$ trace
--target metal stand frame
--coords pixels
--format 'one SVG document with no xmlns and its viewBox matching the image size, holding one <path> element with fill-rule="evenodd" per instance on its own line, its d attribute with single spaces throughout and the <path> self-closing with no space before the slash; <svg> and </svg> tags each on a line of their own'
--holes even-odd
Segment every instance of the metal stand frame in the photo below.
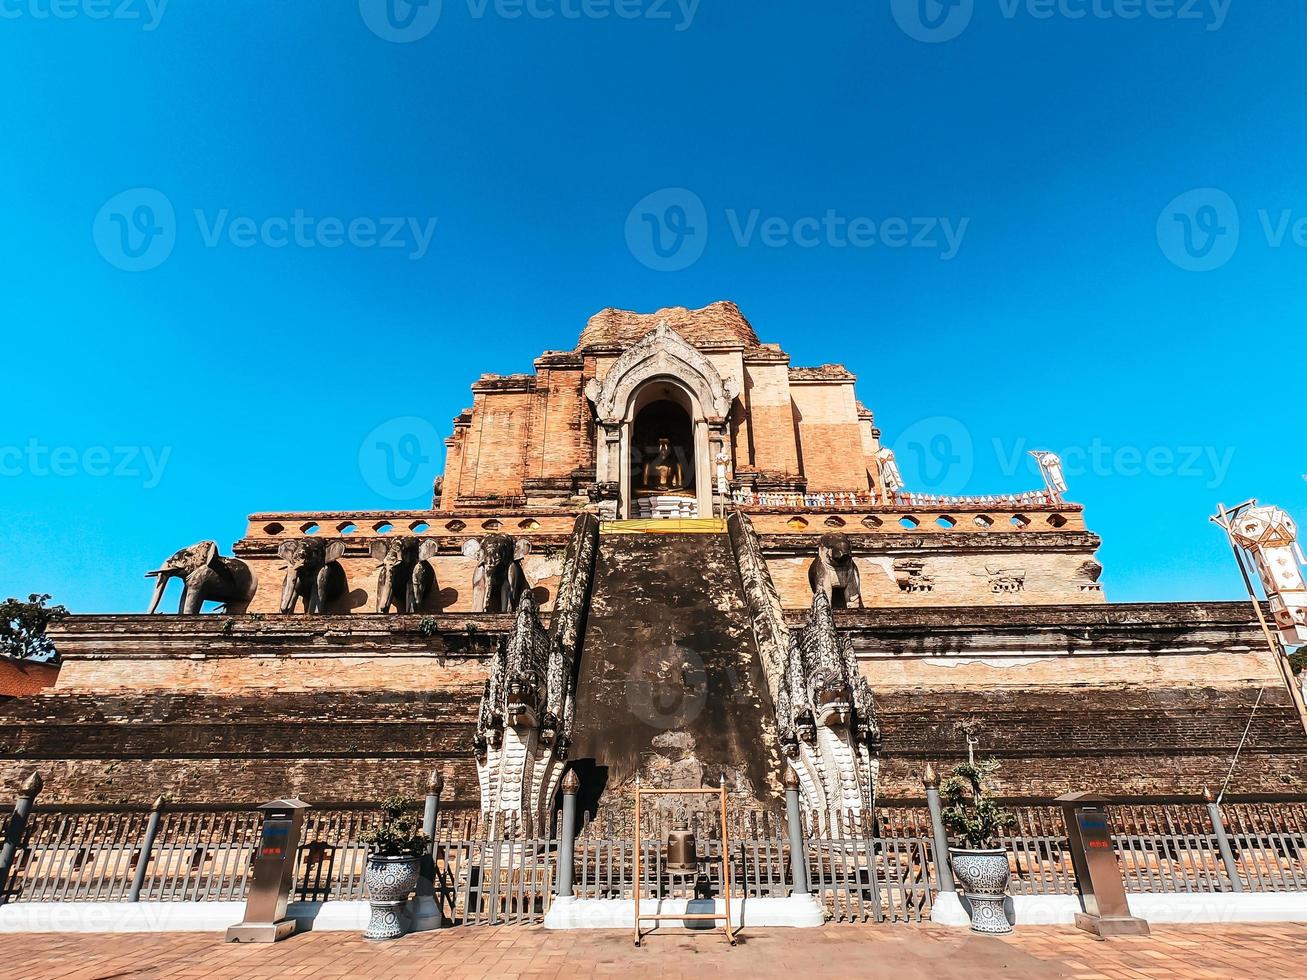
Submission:
<svg viewBox="0 0 1307 980">
<path fill-rule="evenodd" d="M 731 922 L 731 876 L 729 830 L 727 820 L 727 791 L 723 777 L 718 789 L 642 789 L 637 778 L 634 790 L 635 823 L 634 910 L 634 945 L 640 948 L 642 940 L 641 921 L 677 920 L 701 920 L 724 921 L 723 929 L 730 945 L 735 947 L 736 939 Z M 719 796 L 720 806 L 722 839 L 723 893 L 725 904 L 725 914 L 709 913 L 686 913 L 678 915 L 656 914 L 641 915 L 640 910 L 642 835 L 641 795 L 686 795 Z"/>
</svg>

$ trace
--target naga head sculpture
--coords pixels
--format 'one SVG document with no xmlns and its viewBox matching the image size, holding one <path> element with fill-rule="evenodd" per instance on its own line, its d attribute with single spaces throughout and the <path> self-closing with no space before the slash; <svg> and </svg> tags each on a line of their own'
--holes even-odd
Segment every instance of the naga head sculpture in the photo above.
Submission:
<svg viewBox="0 0 1307 980">
<path fill-rule="evenodd" d="M 513 629 L 506 641 L 507 645 L 504 717 L 514 726 L 537 726 L 543 717 L 546 698 L 546 672 L 548 664 L 549 644 L 548 636 L 539 622 L 536 603 L 529 593 L 522 597 Z"/>
<path fill-rule="evenodd" d="M 808 693 L 816 725 L 831 727 L 848 722 L 852 711 L 852 693 L 846 673 L 846 665 L 843 651 L 840 645 L 843 639 L 836 631 L 830 603 L 822 593 L 817 593 L 814 597 L 809 628 L 805 632 L 805 658 L 809 664 Z"/>
<path fill-rule="evenodd" d="M 287 562 L 280 609 L 283 614 L 293 613 L 298 599 L 303 598 L 306 613 L 322 614 L 329 603 L 344 593 L 346 582 L 345 572 L 339 562 L 347 547 L 344 540 L 307 537 L 282 542 L 278 549 L 279 556 Z"/>
<path fill-rule="evenodd" d="M 146 577 L 156 577 L 156 582 L 148 614 L 152 614 L 157 610 L 170 578 L 181 578 L 184 584 L 178 610 L 179 614 L 199 614 L 205 601 L 214 601 L 226 604 L 247 603 L 253 598 L 257 587 L 257 578 L 246 563 L 237 558 L 220 556 L 216 541 L 202 541 L 187 548 L 181 549 L 165 561 L 160 568 L 146 573 Z"/>
</svg>

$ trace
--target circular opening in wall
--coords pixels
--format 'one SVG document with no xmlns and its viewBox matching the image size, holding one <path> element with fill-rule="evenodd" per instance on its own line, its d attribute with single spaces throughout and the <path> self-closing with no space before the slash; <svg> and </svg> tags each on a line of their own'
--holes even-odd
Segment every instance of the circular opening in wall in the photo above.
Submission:
<svg viewBox="0 0 1307 980">
<path fill-rule="evenodd" d="M 263 531 L 265 535 L 279 535 L 285 530 L 284 526 L 279 523 L 274 522 L 264 526 Z"/>
<path fill-rule="evenodd" d="M 337 532 L 342 535 L 349 535 L 355 533 L 358 527 L 352 522 L 344 522 L 336 526 Z"/>
<path fill-rule="evenodd" d="M 317 533 L 319 529 L 319 525 L 315 522 L 309 522 L 301 525 L 300 529 L 301 533 L 307 535 L 312 535 Z"/>
<path fill-rule="evenodd" d="M 410 530 L 416 533 L 423 533 L 429 529 L 429 524 L 424 521 L 415 521 L 409 525 L 409 530 Z"/>
<path fill-rule="evenodd" d="M 901 518 L 899 522 L 904 529 L 911 530 L 918 528 L 920 525 L 920 521 L 914 517 L 909 515 Z"/>
<path fill-rule="evenodd" d="M 393 530 L 393 525 L 388 522 L 381 522 L 374 525 L 373 528 L 374 532 L 378 534 L 386 534 Z"/>
</svg>

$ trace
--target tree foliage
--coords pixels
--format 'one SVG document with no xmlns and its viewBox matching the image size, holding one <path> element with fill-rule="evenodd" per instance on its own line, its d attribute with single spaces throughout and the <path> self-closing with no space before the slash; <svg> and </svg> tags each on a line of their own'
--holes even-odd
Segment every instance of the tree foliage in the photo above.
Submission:
<svg viewBox="0 0 1307 980">
<path fill-rule="evenodd" d="M 1301 675 L 1307 668 L 1307 647 L 1303 647 L 1288 657 L 1292 670 L 1295 675 Z"/>
<path fill-rule="evenodd" d="M 0 654 L 18 659 L 50 660 L 55 658 L 56 652 L 53 643 L 45 633 L 49 624 L 68 616 L 68 610 L 62 605 L 46 606 L 51 597 L 47 594 L 31 594 L 26 602 L 10 597 L 0 604 Z"/>
<path fill-rule="evenodd" d="M 981 849 L 994 846 L 1001 832 L 1016 823 L 1016 814 L 1001 807 L 985 796 L 986 781 L 1001 767 L 996 759 L 990 759 L 958 765 L 940 784 L 940 795 L 948 804 L 942 811 L 943 821 L 949 833 L 972 849 Z"/>
<path fill-rule="evenodd" d="M 381 802 L 384 818 L 378 826 L 361 834 L 359 840 L 369 846 L 371 854 L 383 857 L 420 856 L 425 853 L 430 839 L 420 826 L 420 822 L 414 814 L 415 800 L 394 794 Z"/>
</svg>

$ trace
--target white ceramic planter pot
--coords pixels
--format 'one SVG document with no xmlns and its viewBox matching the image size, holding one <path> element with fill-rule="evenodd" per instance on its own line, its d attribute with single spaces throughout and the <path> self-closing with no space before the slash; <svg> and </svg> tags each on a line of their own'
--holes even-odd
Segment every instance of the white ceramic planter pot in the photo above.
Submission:
<svg viewBox="0 0 1307 980">
<path fill-rule="evenodd" d="M 990 850 L 950 849 L 953 870 L 963 887 L 963 893 L 971 905 L 972 931 L 987 934 L 1006 934 L 1014 931 L 1004 908 L 1010 876 L 1010 870 L 1007 852 L 1001 849 Z"/>
<path fill-rule="evenodd" d="M 371 911 L 368 926 L 364 933 L 364 938 L 376 940 L 394 939 L 404 935 L 406 930 L 401 914 L 409 896 L 416 886 L 419 874 L 420 858 L 413 856 L 385 857 L 373 855 L 368 857 L 365 875 Z"/>
</svg>

